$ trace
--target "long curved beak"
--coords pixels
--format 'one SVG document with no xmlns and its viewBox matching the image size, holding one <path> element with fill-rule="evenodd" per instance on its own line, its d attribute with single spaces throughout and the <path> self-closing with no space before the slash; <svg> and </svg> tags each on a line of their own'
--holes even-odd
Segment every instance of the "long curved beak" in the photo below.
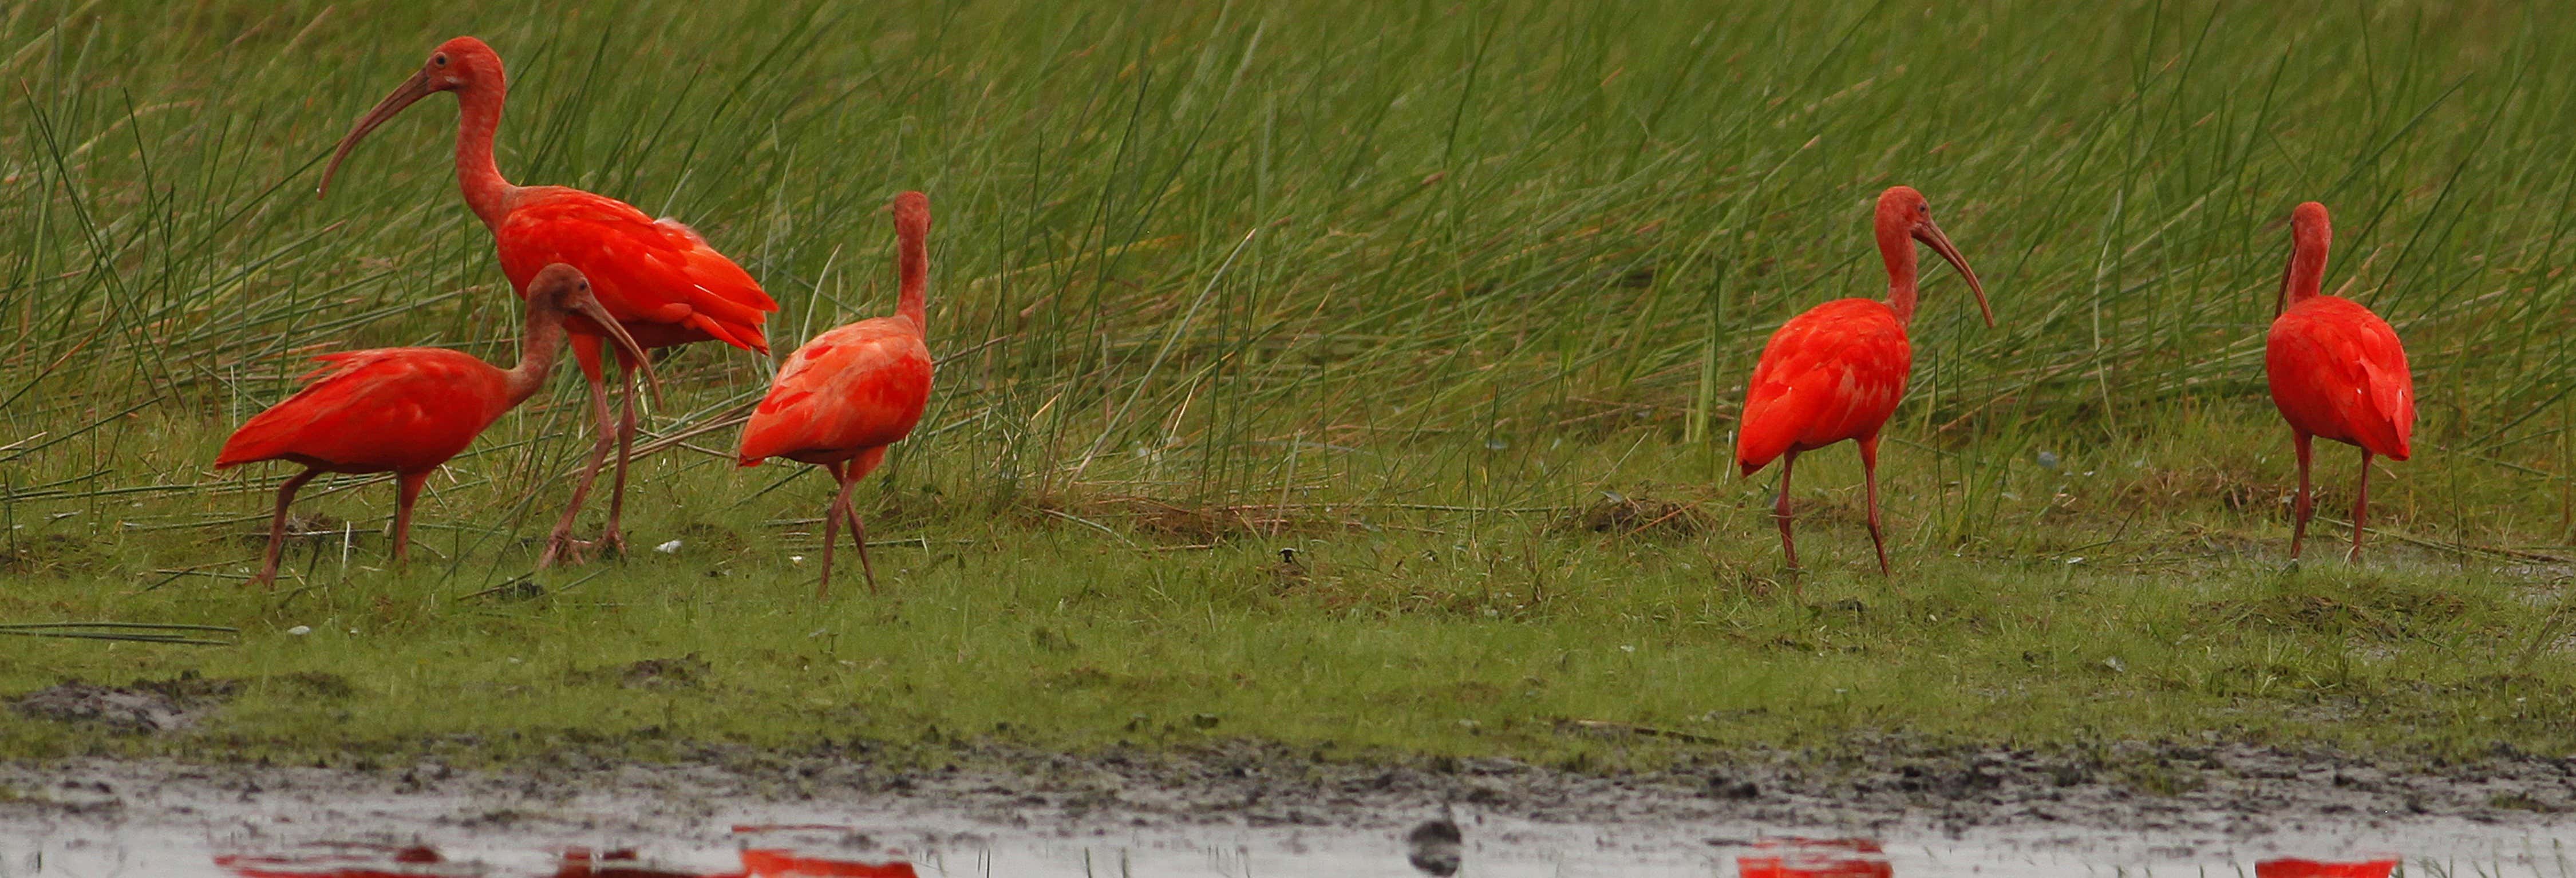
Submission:
<svg viewBox="0 0 2576 878">
<path fill-rule="evenodd" d="M 1930 246 L 1957 270 L 1967 281 L 1979 305 L 1986 326 L 1991 329 L 1994 324 L 1991 308 L 1982 290 L 1981 282 L 1964 257 L 1939 228 L 1927 217 L 1913 233 L 1914 238 Z"/>
<path fill-rule="evenodd" d="M 661 405 L 661 395 L 657 376 L 651 366 L 646 352 L 621 325 L 593 296 L 582 293 L 574 296 L 567 304 L 571 310 L 603 328 L 609 338 L 643 374 L 651 400 L 657 408 Z"/>
<path fill-rule="evenodd" d="M 2277 291 L 2274 315 L 2276 319 L 2286 310 L 2286 302 L 2291 280 L 2297 261 L 2296 245 L 2294 241 L 2291 256 L 2286 260 L 2282 277 Z"/>
<path fill-rule="evenodd" d="M 402 110 L 434 91 L 427 71 L 423 69 L 382 100 L 372 109 L 341 139 L 317 189 L 317 198 L 326 197 L 331 181 L 342 161 L 367 134 Z"/>
</svg>

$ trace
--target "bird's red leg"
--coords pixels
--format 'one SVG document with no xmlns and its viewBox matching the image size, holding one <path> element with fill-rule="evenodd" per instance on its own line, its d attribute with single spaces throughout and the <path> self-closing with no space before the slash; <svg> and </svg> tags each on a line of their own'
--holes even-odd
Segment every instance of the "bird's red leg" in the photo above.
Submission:
<svg viewBox="0 0 2576 878">
<path fill-rule="evenodd" d="M 588 464 L 579 479 L 565 511 L 552 532 L 536 564 L 537 569 L 548 568 L 569 550 L 576 551 L 581 547 L 570 535 L 586 497 L 616 441 L 615 426 L 607 403 L 604 381 L 596 378 L 587 380 L 595 419 L 599 432 Z"/>
<path fill-rule="evenodd" d="M 415 502 L 432 470 L 399 474 L 397 483 L 398 493 L 393 528 L 391 557 L 398 564 L 407 558 L 407 543 Z"/>
<path fill-rule="evenodd" d="M 1799 569 L 1792 534 L 1790 496 L 1791 477 L 1797 452 L 1793 450 L 1784 454 L 1777 502 L 1775 508 L 1775 517 L 1780 533 L 1787 567 L 1792 570 Z"/>
<path fill-rule="evenodd" d="M 625 546 L 620 528 L 623 498 L 632 444 L 636 428 L 636 396 L 638 391 L 635 364 L 625 362 L 625 354 L 620 353 L 617 360 L 622 366 L 624 390 L 621 416 L 618 425 L 618 440 L 616 462 L 606 528 L 594 544 L 623 558 Z"/>
<path fill-rule="evenodd" d="M 2299 558 L 2305 530 L 2311 513 L 2310 469 L 2312 452 L 2312 438 L 2307 432 L 2294 430 L 2294 446 L 2299 472 L 2299 483 L 2294 505 L 2294 534 L 2289 557 L 2294 563 Z"/>
<path fill-rule="evenodd" d="M 278 492 L 272 523 L 270 538 L 262 571 L 244 585 L 266 585 L 272 588 L 282 554 L 282 544 L 288 510 L 294 496 L 303 485 L 320 473 L 320 469 L 309 468 L 291 477 L 282 484 Z"/>
<path fill-rule="evenodd" d="M 827 470 L 839 486 L 834 500 L 827 507 L 824 517 L 825 526 L 821 567 L 817 595 L 819 599 L 827 596 L 833 554 L 838 535 L 838 525 L 847 514 L 847 498 L 852 481 L 844 478 L 845 463 L 826 464 Z"/>
<path fill-rule="evenodd" d="M 1890 567 L 1885 549 L 1881 526 L 1880 506 L 1875 476 L 1875 469 L 1877 461 L 1878 439 L 1874 436 L 1857 442 L 1861 460 L 1864 466 L 1866 491 L 1868 503 L 1868 527 L 1884 577 L 1890 575 Z"/>
<path fill-rule="evenodd" d="M 855 505 L 847 500 L 847 496 L 860 476 L 853 467 L 852 474 L 844 483 L 842 490 L 842 509 L 847 518 L 862 566 L 863 574 L 872 595 L 878 591 L 873 578 L 872 568 L 867 551 L 865 530 L 860 517 L 855 509 Z"/>
<path fill-rule="evenodd" d="M 2372 452 L 2365 447 L 2361 452 L 2361 464 L 2352 517 L 2352 546 L 2347 559 L 2349 563 L 2360 564 L 2363 536 L 2365 527 L 2368 479 L 2371 471 Z"/>
</svg>

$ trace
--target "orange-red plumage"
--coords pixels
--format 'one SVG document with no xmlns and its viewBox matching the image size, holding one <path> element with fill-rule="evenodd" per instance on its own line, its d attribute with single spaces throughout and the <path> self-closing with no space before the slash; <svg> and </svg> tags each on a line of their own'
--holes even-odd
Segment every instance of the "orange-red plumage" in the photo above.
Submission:
<svg viewBox="0 0 2576 878">
<path fill-rule="evenodd" d="M 1886 303 L 1856 298 L 1826 302 L 1788 321 L 1771 337 L 1751 378 L 1738 439 L 1738 464 L 1747 476 L 1788 452 L 1814 450 L 1842 441 L 1874 438 L 1903 395 L 1910 375 L 1911 353 L 1904 326 Z"/>
<path fill-rule="evenodd" d="M 329 472 L 358 473 L 422 471 L 435 468 L 462 451 L 484 429 L 510 407 L 503 370 L 464 353 L 440 348 L 395 348 L 325 354 L 314 358 L 328 364 L 304 376 L 309 384 L 288 399 L 250 418 L 225 443 L 214 465 L 219 469 L 262 460 L 289 460 Z"/>
<path fill-rule="evenodd" d="M 2293 250 L 2275 306 L 2280 308 L 2267 339 L 2266 371 L 2272 397 L 2292 431 L 2300 474 L 2291 557 L 2297 559 L 2313 504 L 2309 487 L 2313 436 L 2360 447 L 2363 462 L 2355 500 L 2352 558 L 2359 559 L 2371 456 L 2376 455 L 2402 461 L 2409 458 L 2416 403 L 2404 348 L 2390 325 L 2362 305 L 2320 292 L 2331 241 L 2330 218 L 2321 203 L 2301 203 L 2293 214 Z"/>
<path fill-rule="evenodd" d="M 823 332 L 791 355 L 746 427 L 739 456 L 745 466 L 769 457 L 783 457 L 811 464 L 837 463 L 903 439 L 917 425 L 927 405 L 933 374 L 933 364 L 920 328 L 902 317 L 877 317 Z"/>
<path fill-rule="evenodd" d="M 617 199 L 559 186 L 516 187 L 501 174 L 494 159 L 494 141 L 506 99 L 506 76 L 499 55 L 478 39 L 459 36 L 440 45 L 412 78 L 381 101 L 343 137 L 322 181 L 325 192 L 338 165 L 365 135 L 415 101 L 441 90 L 457 94 L 460 112 L 455 157 L 458 182 L 467 204 L 494 234 L 502 267 L 523 298 L 536 271 L 553 263 L 569 264 L 591 278 L 598 300 L 632 339 L 648 349 L 711 340 L 767 354 L 762 323 L 778 306 L 743 269 L 714 249 L 692 229 L 672 219 L 655 219 Z M 610 512 L 599 544 L 622 545 L 618 524 L 635 417 L 633 384 L 629 378 L 622 414 L 612 419 L 607 406 L 601 328 L 584 318 L 571 324 L 573 352 L 587 380 L 600 430 L 590 461 L 538 564 L 544 567 L 572 546 L 571 528 L 612 447 L 618 452 Z"/>
<path fill-rule="evenodd" d="M 1776 459 L 1784 462 L 1775 512 L 1788 565 L 1797 567 L 1790 517 L 1789 484 L 1797 454 L 1848 440 L 1856 442 L 1864 467 L 1869 507 L 1868 524 L 1883 573 L 1888 568 L 1880 522 L 1875 475 L 1878 434 L 1904 394 L 1910 374 L 1911 350 L 1906 331 L 1917 301 L 1916 240 L 1929 245 L 1965 276 L 1991 326 L 1991 313 L 1972 269 L 1931 219 L 1925 197 L 1910 187 L 1896 186 L 1882 193 L 1875 214 L 1875 234 L 1890 280 L 1888 300 L 1844 299 L 1824 303 L 1788 321 L 1770 337 L 1750 381 L 1737 434 L 1736 460 L 1742 473 L 1749 476 Z"/>
<path fill-rule="evenodd" d="M 552 186 L 520 188 L 495 233 L 502 268 L 520 289 L 537 270 L 556 261 L 573 265 L 590 277 L 602 303 L 646 349 L 711 340 L 764 353 L 769 350 L 761 325 L 777 305 L 744 270 L 709 246 L 693 229 L 671 219 L 655 220 L 622 201 L 578 190 Z M 576 338 L 576 358 L 583 356 L 580 338 L 588 338 L 588 359 L 580 359 L 587 375 L 599 373 L 597 335 L 586 332 Z"/>
<path fill-rule="evenodd" d="M 850 487 L 881 463 L 886 447 L 906 437 L 920 421 L 931 393 L 934 365 L 926 344 L 926 238 L 930 225 L 928 201 L 921 192 L 899 194 L 892 207 L 898 236 L 900 291 L 896 316 L 865 319 L 820 334 L 792 354 L 746 425 L 737 458 L 744 467 L 774 456 L 828 467 L 839 483 L 839 492 L 827 511 L 820 588 L 827 588 L 836 527 L 846 517 L 872 589 L 873 577 L 867 561 L 863 525 L 848 500 Z"/>
<path fill-rule="evenodd" d="M 641 351 L 608 316 L 579 272 L 557 263 L 533 275 L 520 363 L 507 370 L 460 352 L 436 348 L 394 348 L 335 353 L 316 357 L 327 364 L 303 377 L 309 383 L 296 394 L 249 419 L 228 439 L 215 460 L 218 470 L 270 459 L 302 464 L 306 470 L 283 483 L 277 499 L 266 563 L 254 583 L 274 579 L 281 550 L 286 512 L 297 489 L 319 473 L 396 473 L 398 490 L 392 554 L 398 559 L 405 555 L 411 508 L 428 475 L 467 447 L 483 430 L 541 386 L 564 339 L 567 318 L 580 314 L 605 321 L 613 341 L 639 358 Z"/>
</svg>

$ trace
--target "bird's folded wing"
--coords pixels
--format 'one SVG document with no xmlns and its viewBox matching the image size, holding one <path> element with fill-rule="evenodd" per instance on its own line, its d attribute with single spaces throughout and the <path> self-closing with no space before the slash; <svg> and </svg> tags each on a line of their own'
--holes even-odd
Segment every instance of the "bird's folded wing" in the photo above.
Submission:
<svg viewBox="0 0 2576 878">
<path fill-rule="evenodd" d="M 838 328 L 814 339 L 790 356 L 767 397 L 759 404 L 745 433 L 745 456 L 765 456 L 805 450 L 845 450 L 890 444 L 908 435 L 924 413 L 933 366 L 918 336 L 882 318 Z"/>
<path fill-rule="evenodd" d="M 767 352 L 767 344 L 761 328 L 766 313 L 777 311 L 777 305 L 743 269 L 707 244 L 693 229 L 671 220 L 654 221 L 629 204 L 605 197 L 568 190 L 511 210 L 501 232 L 507 264 L 533 270 L 551 262 L 564 262 L 582 270 L 603 305 L 623 322 L 660 323 L 689 326 L 736 347 Z"/>
</svg>

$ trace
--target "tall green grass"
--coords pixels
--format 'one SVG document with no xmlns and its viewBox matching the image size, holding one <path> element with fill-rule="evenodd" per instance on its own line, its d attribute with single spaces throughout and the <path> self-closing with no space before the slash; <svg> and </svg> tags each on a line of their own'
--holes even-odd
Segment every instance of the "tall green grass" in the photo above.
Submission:
<svg viewBox="0 0 2576 878">
<path fill-rule="evenodd" d="M 220 740 L 293 748 L 542 727 L 786 744 L 807 735 L 1016 728 L 1051 744 L 1118 741 L 1134 715 L 1223 714 L 1223 733 L 1460 751 L 1551 752 L 1562 719 L 1644 723 L 1737 742 L 1890 727 L 2037 742 L 2227 730 L 2259 740 L 2563 746 L 2576 680 L 2564 637 L 2576 460 L 2568 266 L 2576 177 L 2576 36 L 2540 8 L 2470 3 L 823 4 L 646 2 L 560 13 L 542 5 L 19 0 L 0 10 L 0 618 L 216 625 L 241 631 L 238 649 L 0 637 L 0 692 L 59 676 L 342 674 L 363 721 L 319 725 L 295 698 L 251 696 Z M 580 185 L 692 223 L 782 301 L 771 335 L 782 351 L 824 327 L 893 308 L 891 195 L 918 187 L 934 200 L 932 350 L 944 360 L 932 412 L 863 496 L 887 593 L 814 603 L 809 575 L 826 485 L 795 467 L 733 468 L 725 416 L 765 387 L 763 359 L 703 344 L 668 359 L 628 524 L 640 558 L 521 578 L 587 441 L 574 379 L 512 414 L 431 484 L 410 571 L 381 569 L 389 487 L 350 477 L 315 484 L 279 592 L 240 593 L 281 468 L 209 471 L 225 431 L 290 392 L 316 350 L 431 343 L 507 360 L 520 312 L 449 175 L 453 103 L 436 97 L 374 135 L 317 201 L 318 164 L 356 116 L 456 33 L 491 41 L 513 76 L 500 163 L 518 182 Z M 1811 456 L 1798 481 L 1810 578 L 1782 577 L 1762 479 L 1734 480 L 1725 453 L 1745 378 L 1768 331 L 1817 301 L 1884 290 L 1865 224 L 1877 191 L 1915 184 L 1988 282 L 2000 325 L 1981 328 L 1952 273 L 1934 268 L 1885 471 L 1898 578 L 1879 580 L 1859 526 L 1858 468 L 1846 451 Z M 2295 202 L 2326 201 L 2340 222 L 2329 284 L 2388 315 L 2410 345 L 2423 407 L 2417 457 L 2375 479 L 2375 568 L 2279 572 L 2291 460 L 2263 389 L 2259 352 Z M 721 683 L 649 711 L 591 665 L 703 651 Z M 2315 559 L 2333 555 L 2353 458 L 2326 453 Z M 0 716 L 0 750 L 86 748 L 74 732 Z"/>
<path fill-rule="evenodd" d="M 1883 289 L 1863 223 L 1876 190 L 1917 185 L 1990 284 L 2000 326 L 1982 330 L 1947 271 L 1935 272 L 1916 328 L 1917 376 L 1897 427 L 1914 545 L 2027 544 L 2014 521 L 2046 511 L 2006 482 L 2032 449 L 2106 460 L 2112 449 L 2165 448 L 2155 467 L 2186 467 L 2207 437 L 2287 480 L 2262 394 L 2259 349 L 2294 202 L 2322 199 L 2340 220 L 2330 284 L 2386 314 L 2410 343 L 2423 403 L 2423 461 L 2387 495 L 2393 523 L 2447 542 L 2564 543 L 2571 418 L 2566 238 L 2576 186 L 2576 81 L 2555 66 L 2576 44 L 2538 10 L 2509 4 L 1429 4 L 639 4 L 564 14 L 519 3 L 383 9 L 346 4 L 28 0 L 0 14 L 0 471 L 8 524 L 112 534 L 211 534 L 260 514 L 276 473 L 216 477 L 205 466 L 224 428 L 290 392 L 310 351 L 430 343 L 506 359 L 519 310 L 449 176 L 450 101 L 425 102 L 362 147 L 329 200 L 312 197 L 319 161 L 348 123 L 447 35 L 477 33 L 502 51 L 513 79 L 500 160 L 515 181 L 587 187 L 693 223 L 784 303 L 772 333 L 782 349 L 827 326 L 891 309 L 891 234 L 877 208 L 901 188 L 933 195 L 932 347 L 944 360 L 936 402 L 875 503 L 1084 518 L 1085 501 L 1122 496 L 1219 509 L 1442 507 L 1470 534 L 1494 511 L 1580 504 L 1605 485 L 1716 485 L 1743 380 L 1768 330 L 1816 301 Z M 441 482 L 431 519 L 469 531 L 482 585 L 524 561 L 492 551 L 542 522 L 583 444 L 577 394 L 566 385 L 502 423 Z M 663 438 L 706 427 L 763 387 L 766 363 L 704 344 L 668 362 L 672 397 L 649 428 Z M 811 515 L 783 468 L 750 471 L 678 447 L 650 459 L 640 489 L 712 479 L 758 499 L 739 514 Z M 686 440 L 721 451 L 729 431 Z"/>
</svg>

